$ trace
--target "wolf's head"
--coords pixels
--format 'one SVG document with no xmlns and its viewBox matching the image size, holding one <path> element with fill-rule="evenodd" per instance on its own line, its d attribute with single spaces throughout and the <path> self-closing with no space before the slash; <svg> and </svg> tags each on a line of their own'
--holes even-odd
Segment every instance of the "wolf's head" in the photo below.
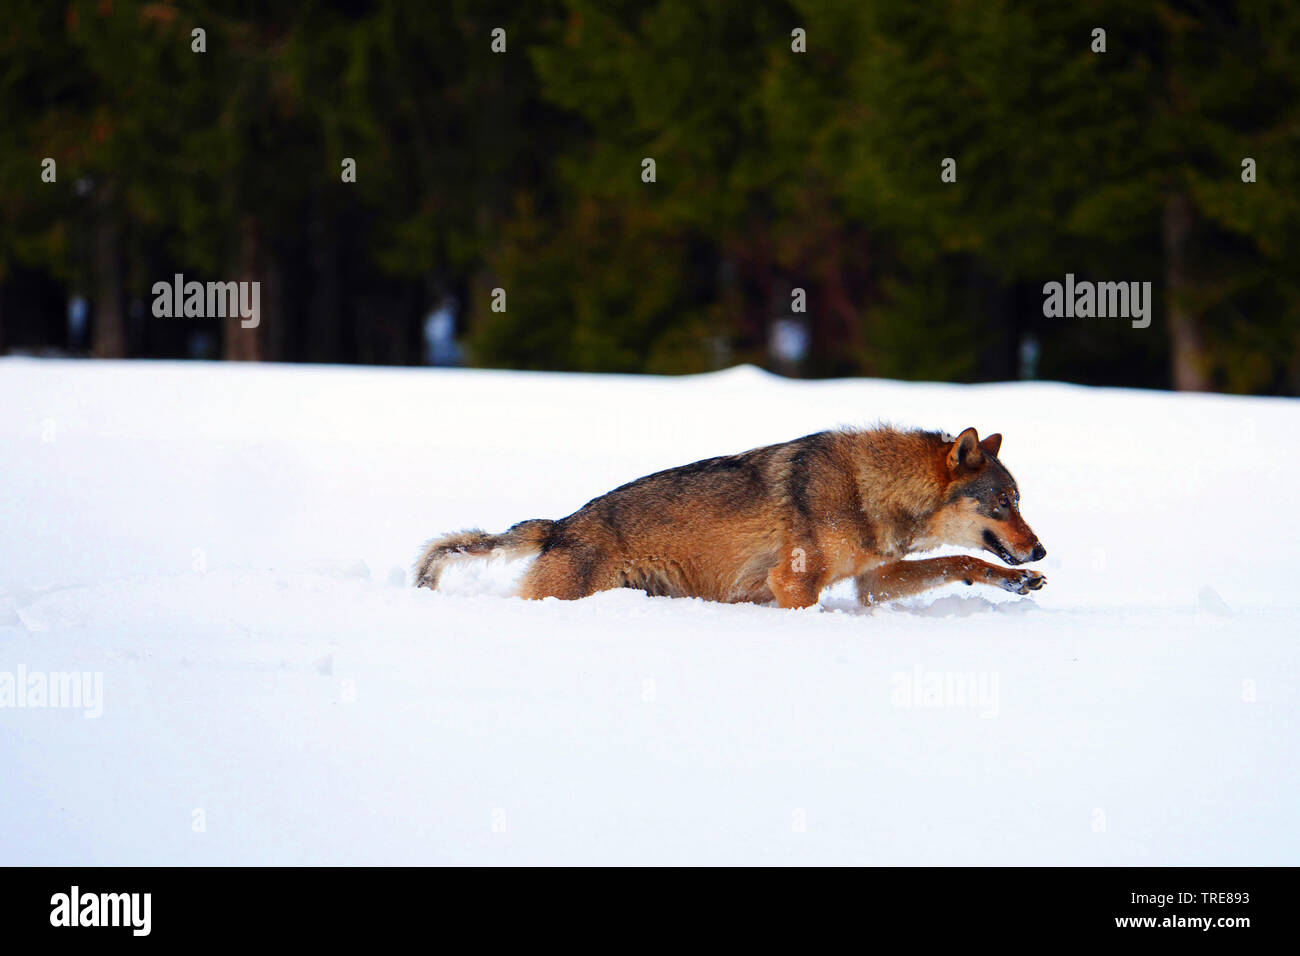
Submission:
<svg viewBox="0 0 1300 956">
<path fill-rule="evenodd" d="M 946 482 L 946 492 L 943 503 L 928 524 L 926 536 L 929 542 L 987 550 L 1013 566 L 1046 556 L 1046 550 L 1020 514 L 1018 486 L 1010 473 L 997 459 L 1002 439 L 1000 434 L 993 434 L 981 441 L 974 427 L 967 429 L 945 449 L 940 468 Z"/>
</svg>

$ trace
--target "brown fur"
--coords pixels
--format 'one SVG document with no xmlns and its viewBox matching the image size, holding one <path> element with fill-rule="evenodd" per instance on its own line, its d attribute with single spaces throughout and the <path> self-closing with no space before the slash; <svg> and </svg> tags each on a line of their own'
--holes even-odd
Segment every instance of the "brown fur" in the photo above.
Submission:
<svg viewBox="0 0 1300 956">
<path fill-rule="evenodd" d="M 816 603 L 824 587 L 853 576 L 863 604 L 903 597 L 948 582 L 992 584 L 1022 594 L 1046 583 L 1038 572 L 1005 568 L 967 556 L 905 561 L 906 555 L 946 544 L 988 550 L 1012 564 L 1039 559 L 1046 553 L 1019 513 L 1016 482 L 997 459 L 1001 435 L 980 440 L 973 427 L 954 440 L 934 432 L 880 428 L 817 433 L 789 442 L 704 461 L 646 476 L 596 498 L 565 519 L 522 521 L 500 536 L 468 531 L 430 541 L 416 565 L 416 585 L 436 588 L 445 563 L 462 557 L 539 555 L 522 579 L 519 593 L 526 598 L 577 599 L 602 590 L 628 586 L 655 595 L 805 607 Z"/>
</svg>

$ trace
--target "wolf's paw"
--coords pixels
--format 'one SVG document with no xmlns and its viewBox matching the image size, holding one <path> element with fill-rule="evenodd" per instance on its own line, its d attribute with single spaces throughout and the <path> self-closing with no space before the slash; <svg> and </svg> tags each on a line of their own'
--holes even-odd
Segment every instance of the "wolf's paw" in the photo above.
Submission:
<svg viewBox="0 0 1300 956">
<path fill-rule="evenodd" d="M 1031 569 L 1005 571 L 1000 582 L 1001 587 L 1010 592 L 1022 595 L 1026 594 L 1030 591 L 1041 589 L 1046 583 L 1045 575 Z"/>
</svg>

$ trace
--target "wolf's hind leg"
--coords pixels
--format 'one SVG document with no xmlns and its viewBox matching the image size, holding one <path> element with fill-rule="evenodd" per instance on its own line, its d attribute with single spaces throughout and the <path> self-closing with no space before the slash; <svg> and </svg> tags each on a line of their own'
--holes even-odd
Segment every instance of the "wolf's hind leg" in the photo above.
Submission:
<svg viewBox="0 0 1300 956">
<path fill-rule="evenodd" d="M 601 590 L 610 589 L 619 585 L 607 572 L 605 565 L 608 563 L 600 553 L 588 547 L 561 546 L 547 551 L 539 556 L 520 581 L 518 592 L 520 597 L 532 600 L 554 597 L 564 600 L 576 600 Z"/>
<path fill-rule="evenodd" d="M 1046 582 L 1045 576 L 1034 570 L 1000 567 L 976 558 L 965 556 L 953 556 L 911 561 L 898 561 L 876 567 L 856 577 L 858 599 L 864 605 L 877 604 L 913 595 L 947 583 L 986 584 L 1000 587 L 1013 593 L 1022 594 L 1041 588 Z"/>
</svg>

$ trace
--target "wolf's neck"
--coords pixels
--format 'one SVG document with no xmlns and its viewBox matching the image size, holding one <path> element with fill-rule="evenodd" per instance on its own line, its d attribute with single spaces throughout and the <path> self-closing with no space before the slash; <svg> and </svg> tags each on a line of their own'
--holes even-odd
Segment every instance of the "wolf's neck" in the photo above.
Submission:
<svg viewBox="0 0 1300 956">
<path fill-rule="evenodd" d="M 942 439 L 929 433 L 882 430 L 849 434 L 859 507 L 882 552 L 899 557 L 913 550 L 920 540 L 931 517 L 942 504 L 945 487 L 939 470 L 942 460 Z"/>
</svg>

